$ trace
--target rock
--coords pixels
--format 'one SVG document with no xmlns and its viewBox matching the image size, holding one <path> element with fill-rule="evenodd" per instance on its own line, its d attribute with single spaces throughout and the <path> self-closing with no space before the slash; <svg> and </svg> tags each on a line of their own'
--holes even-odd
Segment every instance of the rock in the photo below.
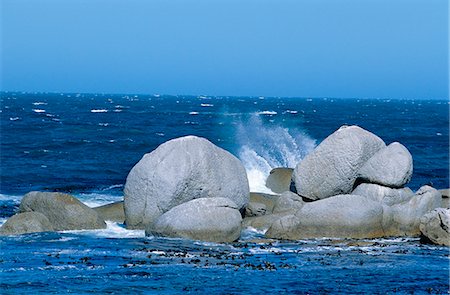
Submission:
<svg viewBox="0 0 450 295">
<path fill-rule="evenodd" d="M 383 206 L 384 213 L 383 216 L 383 228 L 385 232 L 385 236 L 419 236 L 420 232 L 419 226 L 420 224 L 420 218 L 428 212 L 441 206 L 441 195 L 439 191 L 429 186 L 422 186 L 412 198 L 408 201 L 391 206 Z"/>
<path fill-rule="evenodd" d="M 293 170 L 292 168 L 275 168 L 271 170 L 269 175 L 266 181 L 266 187 L 273 191 L 275 193 L 282 193 L 286 191 L 289 191 L 290 187 Z"/>
<path fill-rule="evenodd" d="M 353 190 L 352 194 L 359 195 L 366 197 L 374 201 L 377 201 L 390 206 L 408 201 L 413 197 L 414 193 L 410 188 L 395 189 L 380 185 L 376 184 L 366 183 L 362 183 Z"/>
<path fill-rule="evenodd" d="M 442 189 L 438 191 L 440 192 L 442 196 L 442 200 L 441 205 L 440 207 L 445 208 L 450 208 L 450 189 Z"/>
<path fill-rule="evenodd" d="M 0 229 L 0 235 L 17 235 L 29 233 L 41 232 L 52 231 L 54 230 L 50 222 L 46 216 L 38 212 L 23 212 L 15 215 L 11 217 L 4 223 Z"/>
<path fill-rule="evenodd" d="M 294 214 L 291 214 L 275 221 L 266 233 L 266 237 L 271 238 L 295 240 L 299 239 L 328 237 L 339 238 L 371 238 L 382 237 L 384 234 L 382 226 L 383 214 L 383 209 L 380 203 L 373 201 L 362 196 L 354 195 L 340 195 L 313 202 L 305 203 L 303 207 Z"/>
<path fill-rule="evenodd" d="M 150 224 L 146 229 L 146 235 L 150 235 L 170 237 L 178 237 L 204 241 L 219 242 L 232 242 L 238 239 L 240 235 L 242 218 L 237 206 L 234 202 L 227 198 L 198 198 L 177 206 L 168 211 L 159 217 L 154 224 Z"/>
<path fill-rule="evenodd" d="M 250 203 L 260 203 L 265 205 L 266 207 L 266 214 L 272 213 L 274 206 L 275 202 L 277 201 L 279 197 L 278 195 L 274 195 L 261 193 L 257 193 L 251 192 L 250 195 Z"/>
<path fill-rule="evenodd" d="M 123 201 L 113 203 L 93 208 L 99 215 L 103 220 L 107 220 L 116 222 L 120 223 L 124 223 L 125 219 L 124 206 Z"/>
<path fill-rule="evenodd" d="M 363 165 L 359 171 L 358 176 L 363 182 L 367 182 L 379 184 L 385 186 L 396 188 L 402 187 L 410 181 L 413 171 L 413 161 L 412 156 L 406 147 L 396 141 L 378 151 Z"/>
<path fill-rule="evenodd" d="M 450 246 L 450 209 L 438 208 L 424 215 L 420 220 L 420 230 L 422 237 L 422 242 L 430 242 L 434 244 L 441 245 Z"/>
<path fill-rule="evenodd" d="M 439 190 L 440 194 L 441 192 L 442 198 L 450 198 L 450 189 L 443 189 Z"/>
<path fill-rule="evenodd" d="M 295 213 L 295 211 L 284 211 L 286 212 L 282 212 L 273 214 L 267 214 L 262 216 L 252 217 L 246 217 L 243 219 L 242 226 L 243 228 L 247 228 L 250 227 L 256 229 L 256 230 L 265 231 L 277 220 L 285 216 L 290 215 Z"/>
<path fill-rule="evenodd" d="M 292 211 L 292 210 L 296 211 L 302 208 L 305 203 L 301 197 L 293 192 L 287 191 L 280 195 L 274 206 L 273 213 L 278 213 L 288 211 Z"/>
<path fill-rule="evenodd" d="M 150 153 L 145 155 L 131 170 L 126 180 L 124 202 L 126 224 L 128 228 L 142 228 L 154 222 L 158 217 L 176 206 L 194 199 L 203 198 L 228 198 L 234 202 L 241 211 L 246 206 L 249 200 L 249 187 L 245 169 L 239 160 L 228 152 L 216 146 L 204 138 L 193 136 L 188 136 L 168 141 Z"/>
<path fill-rule="evenodd" d="M 292 178 L 294 182 L 297 193 L 301 196 L 314 200 L 322 199 L 341 194 L 346 194 L 351 192 L 359 170 L 369 158 L 370 158 L 378 151 L 385 146 L 384 142 L 377 136 L 357 126 L 343 126 L 329 136 L 323 141 L 295 167 Z"/>
<path fill-rule="evenodd" d="M 55 231 L 68 230 L 97 229 L 106 228 L 106 224 L 99 216 L 97 212 L 87 206 L 71 195 L 61 193 L 49 192 L 30 192 L 25 195 L 22 200 L 19 208 L 19 212 L 39 212 L 46 216 Z"/>
<path fill-rule="evenodd" d="M 264 204 L 256 202 L 249 202 L 248 206 L 246 207 L 245 214 L 246 217 L 259 216 L 265 215 L 267 210 L 266 211 L 266 207 Z"/>
</svg>

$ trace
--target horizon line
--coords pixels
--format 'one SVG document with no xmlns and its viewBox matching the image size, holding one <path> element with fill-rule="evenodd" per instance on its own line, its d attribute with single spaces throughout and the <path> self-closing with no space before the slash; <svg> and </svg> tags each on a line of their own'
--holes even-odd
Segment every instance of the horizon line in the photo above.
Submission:
<svg viewBox="0 0 450 295">
<path fill-rule="evenodd" d="M 63 94 L 86 95 L 115 95 L 113 96 L 122 95 L 137 95 L 142 96 L 147 95 L 155 97 L 185 97 L 202 98 L 200 97 L 209 98 L 243 98 L 245 97 L 250 98 L 277 99 L 281 98 L 292 99 L 333 99 L 354 100 L 358 99 L 385 100 L 443 100 L 450 101 L 449 97 L 445 98 L 419 98 L 421 97 L 412 98 L 402 97 L 404 98 L 396 97 L 342 97 L 320 96 L 276 96 L 254 95 L 219 95 L 197 94 L 172 94 L 152 93 L 148 93 L 138 92 L 134 93 L 116 92 L 77 92 L 69 91 L 65 92 L 49 91 L 32 91 L 10 90 L 0 90 L 0 93 L 9 93 L 32 94 L 44 94 L 59 95 Z"/>
</svg>

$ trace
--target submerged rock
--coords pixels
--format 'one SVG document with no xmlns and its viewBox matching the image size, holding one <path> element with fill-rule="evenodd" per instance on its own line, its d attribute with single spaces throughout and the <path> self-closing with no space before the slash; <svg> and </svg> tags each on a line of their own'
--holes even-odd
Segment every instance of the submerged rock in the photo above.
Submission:
<svg viewBox="0 0 450 295">
<path fill-rule="evenodd" d="M 358 177 L 367 182 L 379 184 L 390 187 L 399 188 L 403 186 L 410 181 L 413 170 L 413 161 L 412 156 L 406 147 L 397 142 L 394 142 L 375 153 L 359 170 Z"/>
<path fill-rule="evenodd" d="M 295 167 L 292 178 L 295 184 L 296 191 L 299 195 L 313 200 L 322 199 L 341 194 L 346 194 L 351 192 L 359 171 L 366 161 L 372 157 L 376 152 L 385 147 L 385 143 L 377 136 L 357 126 L 343 126 L 324 140 Z"/>
<path fill-rule="evenodd" d="M 429 242 L 434 244 L 441 245 L 450 246 L 450 209 L 438 208 L 424 215 L 420 220 L 420 230 L 422 237 L 422 241 Z"/>
<path fill-rule="evenodd" d="M 9 218 L 0 228 L 0 235 L 17 235 L 29 233 L 41 232 L 54 231 L 53 227 L 48 219 L 44 214 L 37 212 L 23 212 L 15 215 Z"/>
<path fill-rule="evenodd" d="M 274 222 L 266 233 L 266 237 L 270 238 L 287 239 L 294 240 L 301 239 L 326 237 L 345 238 L 374 238 L 384 236 L 382 225 L 383 215 L 383 209 L 380 203 L 371 200 L 359 195 L 340 195 L 325 199 L 307 203 L 299 210 Z"/>
<path fill-rule="evenodd" d="M 106 224 L 100 217 L 95 210 L 90 208 L 71 195 L 53 192 L 31 192 L 26 194 L 22 200 L 19 208 L 19 212 L 39 212 L 46 216 L 55 231 L 68 230 L 97 229 L 106 228 Z"/>
<path fill-rule="evenodd" d="M 216 146 L 204 138 L 193 136 L 187 136 L 166 142 L 150 153 L 145 155 L 131 170 L 126 181 L 124 203 L 126 222 L 127 228 L 142 228 L 152 223 L 160 216 L 174 207 L 194 199 L 203 198 L 227 198 L 233 201 L 241 211 L 249 202 L 249 187 L 245 169 L 239 160 L 228 152 Z"/>
<path fill-rule="evenodd" d="M 168 211 L 159 217 L 155 223 L 149 225 L 146 229 L 146 235 L 152 235 L 170 237 L 178 237 L 204 241 L 219 242 L 232 242 L 238 239 L 240 235 L 242 218 L 237 206 L 234 202 L 227 198 L 202 198 L 195 199 L 177 206 Z"/>
<path fill-rule="evenodd" d="M 366 197 L 372 200 L 377 201 L 390 206 L 408 201 L 413 197 L 414 193 L 410 188 L 395 189 L 380 185 L 376 184 L 366 183 L 362 183 L 353 190 L 352 194 L 359 195 Z"/>
<path fill-rule="evenodd" d="M 123 201 L 119 201 L 121 202 L 117 202 L 93 208 L 99 215 L 103 220 L 107 220 L 117 222 L 122 224 L 125 220 L 124 206 Z"/>
<path fill-rule="evenodd" d="M 419 226 L 420 224 L 420 218 L 428 212 L 441 206 L 441 195 L 439 191 L 429 186 L 422 186 L 410 200 L 391 206 L 383 206 L 384 211 L 383 218 L 383 227 L 385 232 L 385 236 L 419 236 L 420 232 Z"/>
<path fill-rule="evenodd" d="M 282 193 L 286 191 L 289 191 L 290 187 L 293 170 L 292 168 L 275 168 L 271 170 L 269 175 L 266 181 L 266 187 L 273 191 L 275 193 Z"/>
</svg>

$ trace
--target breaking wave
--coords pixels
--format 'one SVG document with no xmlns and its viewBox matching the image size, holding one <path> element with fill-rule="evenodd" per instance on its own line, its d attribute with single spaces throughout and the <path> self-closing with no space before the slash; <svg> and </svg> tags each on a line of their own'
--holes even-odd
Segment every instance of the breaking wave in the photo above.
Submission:
<svg viewBox="0 0 450 295">
<path fill-rule="evenodd" d="M 293 168 L 316 146 L 316 141 L 301 130 L 297 128 L 287 128 L 275 123 L 265 124 L 258 114 L 252 114 L 248 120 L 239 124 L 237 130 L 237 142 L 240 147 L 238 151 L 238 156 L 245 166 L 249 180 L 250 190 L 253 192 L 274 193 L 265 186 L 266 179 L 272 169 L 278 167 L 286 167 Z"/>
</svg>

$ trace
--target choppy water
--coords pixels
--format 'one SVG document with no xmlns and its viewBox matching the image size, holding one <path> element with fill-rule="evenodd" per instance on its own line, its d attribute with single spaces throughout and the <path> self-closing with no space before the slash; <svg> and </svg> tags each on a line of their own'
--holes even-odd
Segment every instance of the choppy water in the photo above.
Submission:
<svg viewBox="0 0 450 295">
<path fill-rule="evenodd" d="M 143 155 L 169 139 L 190 134 L 203 136 L 239 157 L 246 166 L 252 191 L 266 191 L 264 180 L 271 168 L 280 166 L 293 167 L 318 143 L 343 124 L 356 124 L 377 134 L 388 143 L 398 140 L 410 150 L 414 158 L 414 175 L 409 187 L 416 189 L 427 182 L 437 188 L 449 188 L 449 101 L 266 98 L 256 97 L 171 97 L 151 95 L 30 94 L 5 93 L 1 94 L 1 148 L 0 217 L 2 222 L 15 212 L 23 194 L 32 190 L 62 191 L 72 193 L 91 206 L 120 200 L 125 179 L 129 170 Z M 447 248 L 420 245 L 417 239 L 398 239 L 351 241 L 317 240 L 255 244 L 250 240 L 262 237 L 262 233 L 247 231 L 238 244 L 221 245 L 182 240 L 145 238 L 142 231 L 128 231 L 111 222 L 106 230 L 94 231 L 36 234 L 0 238 L 0 293 L 73 292 L 80 293 L 96 291 L 123 293 L 240 293 L 283 292 L 300 293 L 448 293 L 449 260 Z"/>
</svg>

